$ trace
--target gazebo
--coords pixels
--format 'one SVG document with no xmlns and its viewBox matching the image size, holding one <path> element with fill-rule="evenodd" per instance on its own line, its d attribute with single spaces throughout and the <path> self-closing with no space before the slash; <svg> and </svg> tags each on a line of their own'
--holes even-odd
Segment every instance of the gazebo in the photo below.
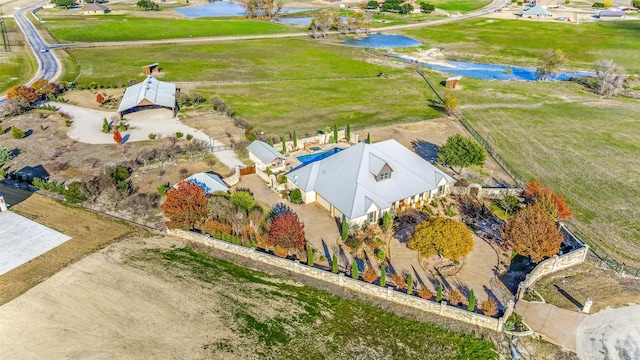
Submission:
<svg viewBox="0 0 640 360">
<path fill-rule="evenodd" d="M 170 109 L 175 117 L 177 107 L 176 104 L 176 94 L 177 88 L 174 84 L 157 80 L 153 76 L 149 75 L 143 82 L 134 85 L 127 88 L 117 111 L 122 119 L 124 114 L 137 111 L 141 108 L 150 107 L 162 107 Z"/>
</svg>

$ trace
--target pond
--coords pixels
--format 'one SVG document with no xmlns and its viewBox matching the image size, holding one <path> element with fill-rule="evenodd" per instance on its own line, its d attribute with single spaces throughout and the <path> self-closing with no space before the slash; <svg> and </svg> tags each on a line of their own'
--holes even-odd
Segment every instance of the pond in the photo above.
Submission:
<svg viewBox="0 0 640 360">
<path fill-rule="evenodd" d="M 476 79 L 491 79 L 507 81 L 508 80 L 533 81 L 537 81 L 538 77 L 535 75 L 536 69 L 532 68 L 517 67 L 502 65 L 487 64 L 456 61 L 437 62 L 436 63 L 418 62 L 416 63 L 432 69 Z M 591 76 L 595 76 L 595 73 L 585 72 L 562 72 L 550 79 L 555 80 L 568 80 L 572 78 L 578 78 Z M 393 57 L 406 62 L 413 62 L 412 60 L 400 57 Z M 510 68 L 512 72 L 510 75 L 504 73 L 506 68 Z"/>
<path fill-rule="evenodd" d="M 361 39 L 355 40 L 351 40 L 343 42 L 342 44 L 354 46 L 377 48 L 411 47 L 423 45 L 418 41 L 405 36 L 397 35 L 377 34 L 373 34 L 368 36 Z"/>
<path fill-rule="evenodd" d="M 294 18 L 279 18 L 277 21 L 281 23 L 297 25 L 308 25 L 311 23 L 312 17 L 298 17 Z M 347 21 L 347 16 L 342 16 L 344 17 L 341 17 L 343 21 Z"/>
<path fill-rule="evenodd" d="M 194 7 L 179 8 L 172 10 L 190 18 L 207 17 L 245 16 L 244 8 L 239 3 L 231 1 L 214 1 L 206 5 Z M 283 8 L 281 13 L 292 13 L 311 10 L 312 9 L 300 8 Z"/>
</svg>

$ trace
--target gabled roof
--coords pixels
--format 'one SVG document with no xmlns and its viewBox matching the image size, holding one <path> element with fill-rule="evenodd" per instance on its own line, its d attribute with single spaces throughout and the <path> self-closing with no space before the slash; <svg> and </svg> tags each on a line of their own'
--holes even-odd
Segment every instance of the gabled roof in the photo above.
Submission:
<svg viewBox="0 0 640 360">
<path fill-rule="evenodd" d="M 276 159 L 287 159 L 285 157 L 268 144 L 260 140 L 256 140 L 247 146 L 248 151 L 255 155 L 261 162 L 265 164 L 269 164 Z"/>
<path fill-rule="evenodd" d="M 209 195 L 219 191 L 227 191 L 229 188 L 218 175 L 213 174 L 209 173 L 198 173 L 187 177 L 184 181 L 201 186 L 207 195 Z M 177 188 L 177 184 L 173 186 Z"/>
<path fill-rule="evenodd" d="M 87 3 L 89 4 L 85 4 L 83 10 L 86 11 L 104 11 L 109 10 L 108 7 L 105 6 L 100 4 L 94 3 Z"/>
<path fill-rule="evenodd" d="M 455 183 L 453 179 L 393 139 L 373 144 L 360 143 L 326 158 L 290 172 L 287 177 L 305 192 L 314 191 L 351 219 L 365 215 L 373 203 L 383 209 L 390 207 L 393 202 L 435 189 L 443 178 L 447 183 Z M 382 169 L 385 163 L 394 171 L 389 179 L 376 181 L 372 169 Z"/>
<path fill-rule="evenodd" d="M 544 16 L 548 16 L 549 14 L 549 12 L 545 9 L 540 6 L 536 6 L 524 11 L 522 11 L 522 14 L 525 15 L 531 15 Z"/>
<path fill-rule="evenodd" d="M 143 82 L 134 85 L 127 88 L 117 112 L 120 112 L 131 109 L 137 106 L 152 105 L 158 105 L 170 108 L 174 108 L 176 103 L 175 99 L 176 91 L 176 85 L 171 83 L 160 81 L 149 75 Z"/>
<path fill-rule="evenodd" d="M 625 11 L 619 10 L 604 10 L 599 12 L 599 16 L 605 16 L 622 17 L 626 14 Z"/>
</svg>

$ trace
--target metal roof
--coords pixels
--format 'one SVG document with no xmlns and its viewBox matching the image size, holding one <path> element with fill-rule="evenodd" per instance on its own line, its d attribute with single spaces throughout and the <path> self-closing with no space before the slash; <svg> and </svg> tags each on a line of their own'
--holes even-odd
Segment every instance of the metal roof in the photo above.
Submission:
<svg viewBox="0 0 640 360">
<path fill-rule="evenodd" d="M 248 151 L 255 155 L 261 162 L 265 164 L 269 164 L 278 158 L 283 159 L 287 159 L 285 157 L 268 144 L 260 140 L 256 140 L 247 146 Z"/>
<path fill-rule="evenodd" d="M 360 143 L 326 158 L 290 172 L 287 177 L 305 192 L 314 191 L 351 219 L 366 215 L 372 203 L 383 209 L 390 207 L 393 202 L 436 189 L 439 182 L 444 178 L 448 184 L 456 181 L 438 169 L 415 153 L 393 140 L 388 140 L 373 144 Z M 370 170 L 381 169 L 386 163 L 393 171 L 390 178 L 378 181 Z"/>
<path fill-rule="evenodd" d="M 170 108 L 174 108 L 176 103 L 175 97 L 176 93 L 176 85 L 171 83 L 159 81 L 150 75 L 142 82 L 134 85 L 127 88 L 119 107 L 118 112 L 129 110 L 137 106 L 150 105 L 158 105 Z"/>
<path fill-rule="evenodd" d="M 544 16 L 548 16 L 549 14 L 549 12 L 545 9 L 540 6 L 536 6 L 524 11 L 522 11 L 522 14 L 525 15 L 531 15 Z"/>
<path fill-rule="evenodd" d="M 227 191 L 229 188 L 218 175 L 213 174 L 209 173 L 198 173 L 188 177 L 183 180 L 202 187 L 206 195 L 209 195 L 219 191 Z M 177 188 L 177 184 L 173 186 Z"/>
<path fill-rule="evenodd" d="M 622 17 L 626 14 L 625 11 L 619 10 L 602 10 L 604 11 L 600 11 L 599 14 L 600 17 L 605 16 Z"/>
</svg>

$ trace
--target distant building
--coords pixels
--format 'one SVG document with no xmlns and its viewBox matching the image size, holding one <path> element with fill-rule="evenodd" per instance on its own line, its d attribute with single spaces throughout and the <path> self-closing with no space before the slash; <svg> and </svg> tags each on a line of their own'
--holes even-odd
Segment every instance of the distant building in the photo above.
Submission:
<svg viewBox="0 0 640 360">
<path fill-rule="evenodd" d="M 96 3 L 89 3 L 84 5 L 83 11 L 85 15 L 106 14 L 110 12 L 109 8 L 103 5 Z"/>
<path fill-rule="evenodd" d="M 459 87 L 459 83 L 462 78 L 461 76 L 454 76 L 456 77 L 451 77 L 446 79 L 445 83 L 445 87 L 448 88 L 455 89 Z"/>
<path fill-rule="evenodd" d="M 143 66 L 142 65 L 142 70 L 143 74 L 148 75 L 153 75 L 158 74 L 159 70 L 159 64 L 157 63 L 153 63 L 155 64 L 151 64 Z"/>
<path fill-rule="evenodd" d="M 247 146 L 247 149 L 249 153 L 249 157 L 255 164 L 259 170 L 264 171 L 268 167 L 272 170 L 281 169 L 285 167 L 286 157 L 281 154 L 268 144 L 260 140 L 256 140 Z"/>
<path fill-rule="evenodd" d="M 543 18 L 551 16 L 551 14 L 544 8 L 540 6 L 535 6 L 528 9 L 524 10 L 521 11 L 520 15 L 524 17 L 524 16 L 531 17 L 535 16 L 538 18 Z"/>
<path fill-rule="evenodd" d="M 606 20 L 619 20 L 624 18 L 625 16 L 625 11 L 619 10 L 604 10 L 599 12 L 599 19 Z"/>
</svg>

